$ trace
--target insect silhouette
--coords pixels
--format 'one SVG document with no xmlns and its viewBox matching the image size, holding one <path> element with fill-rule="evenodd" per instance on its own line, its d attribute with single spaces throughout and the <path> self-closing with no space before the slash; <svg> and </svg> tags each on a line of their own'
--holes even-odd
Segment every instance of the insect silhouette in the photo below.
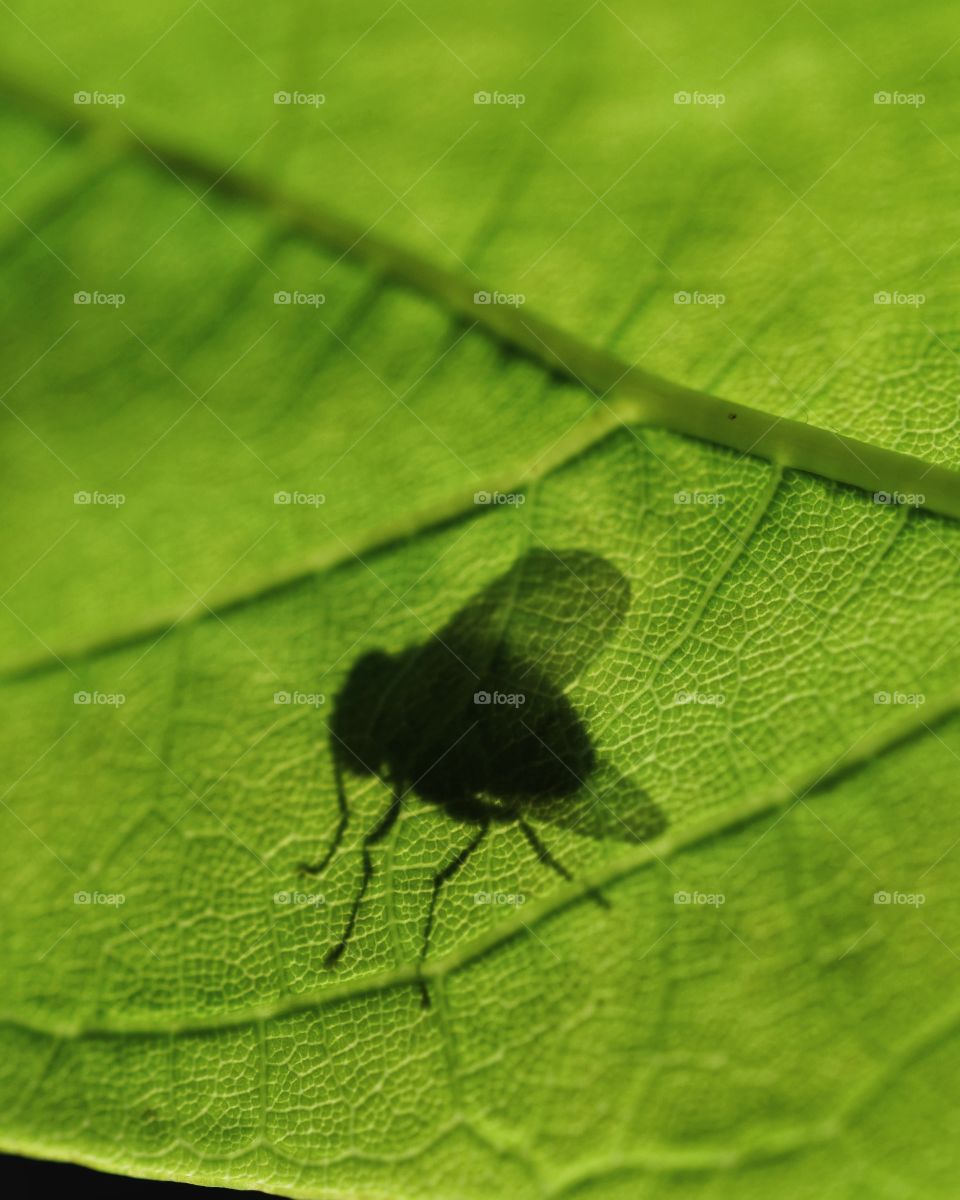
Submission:
<svg viewBox="0 0 960 1200">
<path fill-rule="evenodd" d="M 506 572 L 480 591 L 436 634 L 393 655 L 379 649 L 363 654 L 355 663 L 336 699 L 328 728 L 339 810 L 338 824 L 326 853 L 316 863 L 300 865 L 303 873 L 321 874 L 339 849 L 350 821 L 346 777 L 377 777 L 391 793 L 388 808 L 362 839 L 362 876 L 341 937 L 326 955 L 326 964 L 334 967 L 347 947 L 375 867 L 371 849 L 389 834 L 410 794 L 439 807 L 470 830 L 469 841 L 434 873 L 420 954 L 421 965 L 428 953 L 439 891 L 468 861 L 494 824 L 515 824 L 543 865 L 568 882 L 573 875 L 550 851 L 535 826 L 542 823 L 565 827 L 594 838 L 636 842 L 655 836 L 665 827 L 662 815 L 640 787 L 622 776 L 597 754 L 586 725 L 565 693 L 622 624 L 630 603 L 630 586 L 624 575 L 605 559 L 583 550 L 535 550 L 522 555 Z M 421 980 L 423 1003 L 430 1000 Z"/>
</svg>

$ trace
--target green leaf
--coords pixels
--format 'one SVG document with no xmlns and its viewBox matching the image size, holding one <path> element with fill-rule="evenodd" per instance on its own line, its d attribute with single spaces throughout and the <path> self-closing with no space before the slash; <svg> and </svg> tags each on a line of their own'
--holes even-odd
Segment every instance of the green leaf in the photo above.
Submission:
<svg viewBox="0 0 960 1200">
<path fill-rule="evenodd" d="M 949 195 L 958 122 L 945 9 L 752 4 L 738 9 L 498 4 L 468 14 L 436 3 L 350 6 L 96 5 L 75 22 L 32 0 L 7 13 L 1 63 L 4 247 L 2 744 L 0 1146 L 128 1174 L 319 1197 L 768 1197 L 951 1196 L 955 1190 L 955 985 L 960 939 L 951 812 L 957 800 L 960 547 L 953 258 L 960 220 Z M 516 702 L 476 706 L 474 677 Z M 315 103 L 274 104 L 276 91 L 314 96 Z"/>
</svg>

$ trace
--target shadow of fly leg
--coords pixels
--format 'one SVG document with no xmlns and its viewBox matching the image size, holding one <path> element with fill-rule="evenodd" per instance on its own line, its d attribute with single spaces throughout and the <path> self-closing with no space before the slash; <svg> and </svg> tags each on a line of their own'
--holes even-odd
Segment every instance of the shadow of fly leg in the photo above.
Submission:
<svg viewBox="0 0 960 1200">
<path fill-rule="evenodd" d="M 337 963 L 352 935 L 361 904 L 373 873 L 373 862 L 370 852 L 370 847 L 376 844 L 389 833 L 396 821 L 402 806 L 402 796 L 394 785 L 392 789 L 393 794 L 390 806 L 384 815 L 373 829 L 365 835 L 362 845 L 362 876 L 360 886 L 352 904 L 351 911 L 342 937 L 328 952 L 325 958 L 325 966 L 332 967 Z"/>
<path fill-rule="evenodd" d="M 551 869 L 567 882 L 573 882 L 575 877 L 555 858 L 534 829 L 522 818 L 518 818 L 518 824 L 535 853 L 539 861 Z M 610 908 L 610 903 L 598 889 L 591 889 L 588 894 L 603 908 Z"/>
<path fill-rule="evenodd" d="M 313 864 L 301 863 L 297 866 L 300 873 L 316 876 L 324 870 L 340 847 L 346 829 L 349 822 L 350 815 L 343 783 L 342 769 L 337 759 L 335 748 L 333 748 L 334 773 L 339 811 L 339 821 L 329 848 L 323 857 Z"/>
<path fill-rule="evenodd" d="M 433 876 L 431 896 L 420 953 L 418 968 L 422 967 L 427 955 L 434 922 L 436 905 L 442 886 L 452 878 L 465 864 L 484 839 L 489 829 L 489 820 L 483 820 L 475 836 L 443 867 Z M 425 981 L 420 977 L 418 981 L 423 1007 L 429 1007 L 430 1000 Z"/>
</svg>

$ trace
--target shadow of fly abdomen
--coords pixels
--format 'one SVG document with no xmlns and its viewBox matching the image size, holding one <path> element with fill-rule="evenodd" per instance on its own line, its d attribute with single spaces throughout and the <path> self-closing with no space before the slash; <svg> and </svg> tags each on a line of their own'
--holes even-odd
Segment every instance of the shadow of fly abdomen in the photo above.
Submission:
<svg viewBox="0 0 960 1200">
<path fill-rule="evenodd" d="M 437 806 L 469 829 L 469 839 L 434 875 L 419 960 L 428 954 L 437 900 L 443 886 L 464 866 L 494 823 L 517 825 L 539 861 L 568 882 L 573 875 L 554 857 L 531 822 L 560 825 L 594 838 L 638 841 L 656 835 L 664 825 L 658 810 L 641 789 L 598 760 L 588 729 L 565 692 L 622 623 L 629 604 L 630 588 L 624 576 L 605 560 L 586 551 L 531 551 L 469 601 L 437 634 L 394 655 L 372 650 L 357 660 L 336 699 L 329 729 L 339 809 L 338 825 L 325 856 L 301 869 L 313 874 L 323 871 L 340 846 L 351 816 L 345 783 L 346 776 L 374 776 L 390 791 L 389 807 L 362 839 L 362 877 L 341 937 L 327 954 L 327 965 L 336 965 L 349 943 L 374 869 L 371 849 L 390 832 L 408 795 Z"/>
</svg>

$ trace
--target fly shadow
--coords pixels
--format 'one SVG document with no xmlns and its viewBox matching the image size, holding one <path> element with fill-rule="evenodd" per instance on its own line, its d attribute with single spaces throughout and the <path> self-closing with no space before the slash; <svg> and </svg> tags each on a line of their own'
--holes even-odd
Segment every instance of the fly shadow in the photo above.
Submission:
<svg viewBox="0 0 960 1200">
<path fill-rule="evenodd" d="M 429 950 L 437 900 L 442 888 L 466 863 L 495 823 L 515 825 L 539 861 L 567 882 L 574 878 L 547 846 L 536 826 L 553 825 L 596 839 L 638 843 L 656 836 L 665 828 L 664 816 L 640 786 L 621 775 L 597 751 L 586 725 L 566 692 L 622 625 L 631 601 L 627 578 L 604 558 L 586 551 L 537 549 L 520 556 L 509 570 L 482 589 L 436 634 L 393 655 L 377 649 L 364 654 L 355 663 L 336 699 L 328 727 L 340 816 L 329 847 L 321 859 L 300 869 L 315 876 L 324 870 L 339 849 L 350 820 L 347 777 L 377 777 L 390 792 L 389 807 L 362 839 L 362 877 L 341 937 L 327 952 L 326 965 L 335 966 L 349 944 L 374 867 L 371 849 L 390 832 L 409 796 L 436 806 L 469 830 L 469 840 L 434 873 L 420 956 L 422 964 Z M 606 906 L 603 894 L 594 891 L 594 900 Z"/>
</svg>

